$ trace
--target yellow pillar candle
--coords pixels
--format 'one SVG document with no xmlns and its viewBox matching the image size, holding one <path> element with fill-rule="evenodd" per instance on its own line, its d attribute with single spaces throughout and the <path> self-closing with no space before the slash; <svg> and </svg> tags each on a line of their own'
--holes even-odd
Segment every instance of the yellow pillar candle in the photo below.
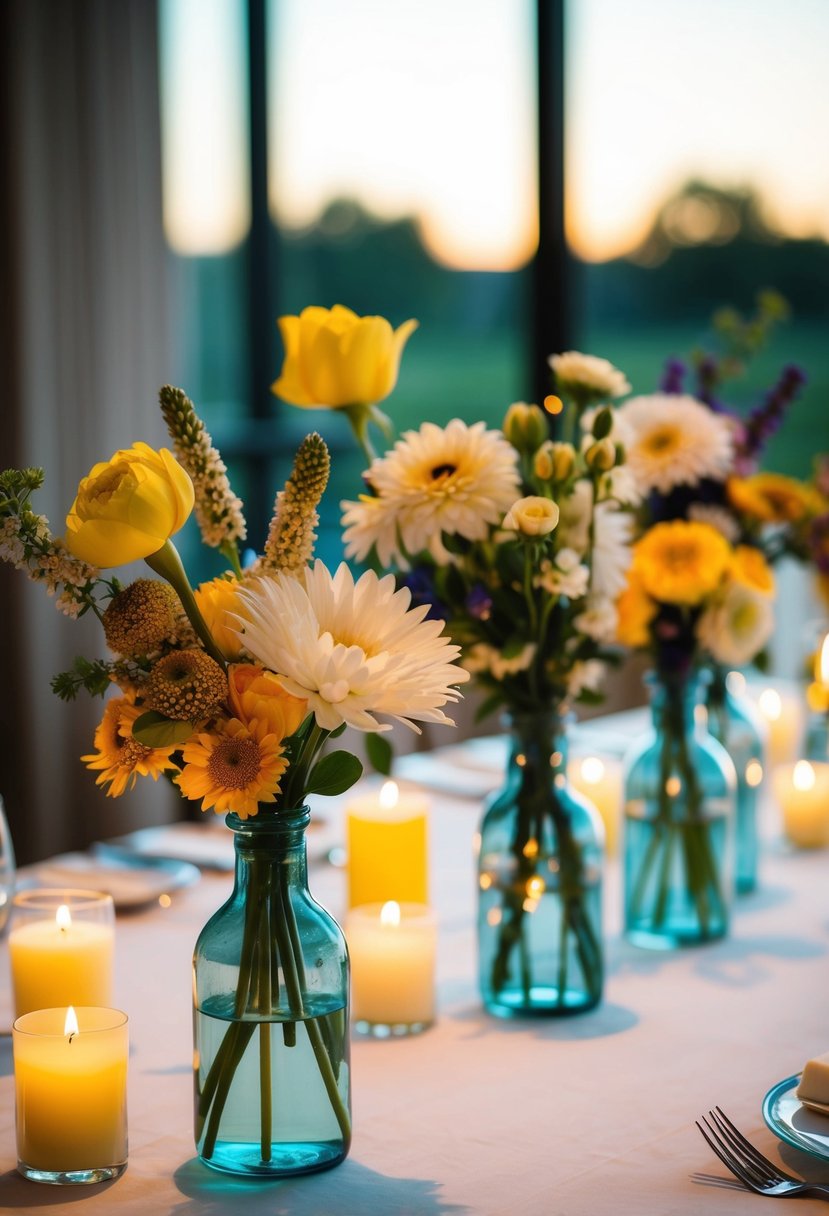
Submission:
<svg viewBox="0 0 829 1216">
<path fill-rule="evenodd" d="M 97 893 L 57 891 L 29 891 L 16 895 L 9 945 L 15 1012 L 18 1017 L 33 1010 L 71 1005 L 106 1006 L 111 1003 L 114 945 L 113 902 L 111 896 Z"/>
<path fill-rule="evenodd" d="M 398 1034 L 413 1033 L 426 1028 L 434 1019 L 435 960 L 437 935 L 436 918 L 431 909 L 421 904 L 389 901 L 350 909 L 346 923 L 346 934 L 351 964 L 352 988 L 352 1016 L 356 1027 L 377 1034 Z"/>
<path fill-rule="evenodd" d="M 777 766 L 772 775 L 772 786 L 783 816 L 783 829 L 789 840 L 798 847 L 811 848 L 826 846 L 829 842 L 829 762 L 799 760 L 793 765 Z"/>
<path fill-rule="evenodd" d="M 115 1177 L 125 1169 L 127 1157 L 126 1085 L 128 1049 L 127 1016 L 118 1010 L 68 1007 L 33 1011 L 15 1020 L 13 1030 L 18 1170 L 27 1177 L 42 1182 L 92 1183 Z"/>
<path fill-rule="evenodd" d="M 607 854 L 611 856 L 616 854 L 623 796 L 623 775 L 621 761 L 612 757 L 591 756 L 572 756 L 568 762 L 568 777 L 573 787 L 596 807 L 604 824 Z"/>
<path fill-rule="evenodd" d="M 799 695 L 794 690 L 775 687 L 765 687 L 755 696 L 758 710 L 768 729 L 767 756 L 769 766 L 774 766 L 792 760 L 798 753 L 804 722 L 804 708 Z"/>
<path fill-rule="evenodd" d="M 428 904 L 428 800 L 421 792 L 401 789 L 392 781 L 385 783 L 378 793 L 372 792 L 353 798 L 347 807 L 348 906 L 395 901 Z"/>
</svg>

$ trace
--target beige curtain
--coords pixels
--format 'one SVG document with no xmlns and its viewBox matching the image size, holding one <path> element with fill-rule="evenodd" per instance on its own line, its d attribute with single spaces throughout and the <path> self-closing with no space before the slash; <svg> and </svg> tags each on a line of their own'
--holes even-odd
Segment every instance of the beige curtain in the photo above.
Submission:
<svg viewBox="0 0 829 1216">
<path fill-rule="evenodd" d="M 59 535 L 78 482 L 94 463 L 139 438 L 160 446 L 166 437 L 156 402 L 157 387 L 172 376 L 167 339 L 167 272 L 161 221 L 159 106 L 157 70 L 157 8 L 155 0 L 7 0 L 2 17 L 4 181 L 4 284 L 2 352 L 5 375 L 0 432 L 0 466 L 43 465 L 47 481 L 38 506 Z M 60 615 L 41 587 L 5 565 L 0 570 L 0 732 L 0 782 L 19 858 L 28 860 L 87 844 L 91 840 L 173 817 L 176 804 L 169 789 L 145 780 L 122 800 L 105 799 L 78 757 L 90 747 L 102 704 L 85 696 L 68 706 L 52 695 L 49 680 L 78 654 L 102 654 L 103 637 L 95 620 L 70 621 Z"/>
</svg>

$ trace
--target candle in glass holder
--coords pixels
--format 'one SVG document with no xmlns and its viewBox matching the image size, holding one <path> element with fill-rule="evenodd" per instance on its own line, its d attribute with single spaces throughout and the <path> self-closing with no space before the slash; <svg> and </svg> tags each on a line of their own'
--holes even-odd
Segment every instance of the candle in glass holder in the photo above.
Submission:
<svg viewBox="0 0 829 1216">
<path fill-rule="evenodd" d="M 32 1010 L 72 1005 L 105 1006 L 111 1004 L 114 945 L 114 907 L 112 897 L 104 893 L 67 889 L 51 890 L 18 891 L 13 900 L 13 916 L 9 945 L 15 1013 L 18 1017 Z"/>
<path fill-rule="evenodd" d="M 348 901 L 349 907 L 391 900 L 428 904 L 428 798 L 417 790 L 400 790 L 395 782 L 387 781 L 378 793 L 372 791 L 352 798 L 346 809 L 347 831 Z"/>
<path fill-rule="evenodd" d="M 128 1050 L 127 1016 L 116 1009 L 73 1007 L 35 1010 L 15 1020 L 13 1029 L 18 1171 L 29 1179 L 49 1183 L 94 1183 L 117 1177 L 125 1168 L 127 1160 L 126 1086 Z"/>
<path fill-rule="evenodd" d="M 352 987 L 352 1015 L 356 1029 L 379 1036 L 415 1033 L 426 1028 L 434 1019 L 435 960 L 437 933 L 436 917 L 431 909 L 422 904 L 388 901 L 350 909 L 347 917 L 346 933 L 351 965 Z"/>
<path fill-rule="evenodd" d="M 772 766 L 784 763 L 793 759 L 798 753 L 803 727 L 804 710 L 799 695 L 794 690 L 774 687 L 765 687 L 756 697 L 756 705 L 768 731 L 767 752 L 768 764 Z"/>
<path fill-rule="evenodd" d="M 772 786 L 782 813 L 784 831 L 789 840 L 798 847 L 809 848 L 821 847 L 829 844 L 829 762 L 799 760 L 794 764 L 779 766 L 772 773 Z"/>
<path fill-rule="evenodd" d="M 606 848 L 608 856 L 616 854 L 623 796 L 622 764 L 617 758 L 590 756 L 571 756 L 567 770 L 568 777 L 574 788 L 596 807 L 604 824 Z"/>
</svg>

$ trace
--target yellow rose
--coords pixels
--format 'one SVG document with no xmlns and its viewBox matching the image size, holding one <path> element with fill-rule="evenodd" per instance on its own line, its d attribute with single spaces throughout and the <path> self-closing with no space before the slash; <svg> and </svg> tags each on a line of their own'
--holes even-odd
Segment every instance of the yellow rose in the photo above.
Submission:
<svg viewBox="0 0 829 1216">
<path fill-rule="evenodd" d="M 81 483 L 66 522 L 65 544 L 73 555 L 100 568 L 108 568 L 129 563 L 156 553 L 184 524 L 193 508 L 194 494 L 192 480 L 167 449 L 155 450 L 140 441 L 129 449 L 117 451 L 108 462 L 97 463 Z"/>
<path fill-rule="evenodd" d="M 272 391 L 289 403 L 304 407 L 328 406 L 334 408 L 379 403 L 391 393 L 397 381 L 400 359 L 406 342 L 418 323 L 411 319 L 394 331 L 388 321 L 379 316 L 359 317 L 348 308 L 336 304 L 331 310 L 315 306 L 306 307 L 299 316 L 283 316 L 278 321 L 285 348 L 285 358 L 280 376 L 272 386 Z"/>
<path fill-rule="evenodd" d="M 237 717 L 248 727 L 255 720 L 259 725 L 267 724 L 267 733 L 274 735 L 280 741 L 296 732 L 307 714 L 308 703 L 306 699 L 295 697 L 284 689 L 275 675 L 260 666 L 248 664 L 237 664 L 229 666 L 228 673 L 231 706 Z"/>
<path fill-rule="evenodd" d="M 234 578 L 221 576 L 199 585 L 194 592 L 196 603 L 213 639 L 226 658 L 231 660 L 238 659 L 243 649 L 242 639 L 235 629 L 235 622 L 228 618 L 228 613 L 245 614 L 237 594 L 241 584 Z"/>
<path fill-rule="evenodd" d="M 527 496 L 516 501 L 512 506 L 503 519 L 503 528 L 518 532 L 525 536 L 535 537 L 547 535 L 557 526 L 559 519 L 559 507 L 549 499 L 538 496 Z"/>
</svg>

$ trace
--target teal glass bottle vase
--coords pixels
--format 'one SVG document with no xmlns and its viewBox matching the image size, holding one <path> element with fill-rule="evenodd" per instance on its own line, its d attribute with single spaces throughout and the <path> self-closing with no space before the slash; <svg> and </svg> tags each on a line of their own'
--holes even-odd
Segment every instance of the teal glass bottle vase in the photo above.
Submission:
<svg viewBox="0 0 829 1216">
<path fill-rule="evenodd" d="M 625 760 L 624 825 L 624 921 L 626 938 L 638 946 L 665 950 L 714 940 L 727 934 L 732 900 L 736 772 L 727 752 L 709 732 L 701 699 L 704 676 L 688 670 L 646 676 L 651 692 L 653 727 L 634 745 Z"/>
<path fill-rule="evenodd" d="M 708 726 L 710 732 L 725 749 L 734 764 L 736 772 L 735 886 L 738 894 L 748 894 L 757 887 L 759 847 L 758 812 L 764 780 L 765 745 L 762 730 L 752 703 L 746 695 L 736 693 L 730 685 L 728 671 L 715 665 L 711 670 L 707 692 Z"/>
<path fill-rule="evenodd" d="M 232 896 L 207 922 L 194 949 L 194 1030 L 195 1134 L 198 1155 L 205 1164 L 226 1173 L 264 1177 L 302 1174 L 335 1166 L 345 1158 L 351 1140 L 347 948 L 338 924 L 311 896 L 307 884 L 305 832 L 310 816 L 307 808 L 276 813 L 261 807 L 259 816 L 245 821 L 230 813 L 226 820 L 235 837 L 236 869 Z"/>
<path fill-rule="evenodd" d="M 480 988 L 485 1008 L 495 1016 L 568 1015 L 587 1011 L 599 1003 L 603 990 L 602 889 L 604 830 L 597 811 L 571 787 L 567 779 L 567 747 L 563 719 L 557 711 L 546 710 L 511 714 L 511 745 L 504 787 L 488 800 L 481 827 L 478 875 L 478 932 Z"/>
</svg>

